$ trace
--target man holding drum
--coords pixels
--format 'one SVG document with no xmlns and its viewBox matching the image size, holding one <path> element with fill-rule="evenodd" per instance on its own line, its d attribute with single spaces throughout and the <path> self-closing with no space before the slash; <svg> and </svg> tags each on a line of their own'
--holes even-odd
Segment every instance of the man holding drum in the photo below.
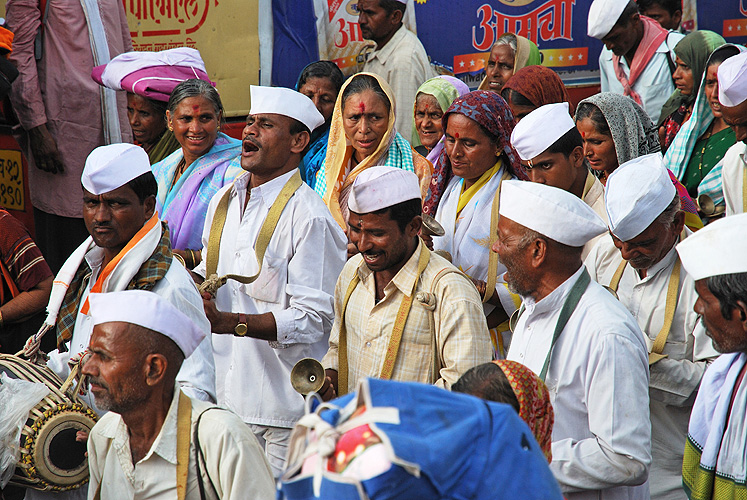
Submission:
<svg viewBox="0 0 747 500">
<path fill-rule="evenodd" d="M 132 499 L 136 498 L 169 499 L 176 497 L 180 500 L 204 498 L 239 499 L 274 499 L 275 490 L 270 467 L 254 436 L 235 414 L 187 396 L 174 381 L 180 366 L 203 341 L 207 333 L 168 301 L 147 291 L 128 291 L 89 295 L 91 321 L 94 326 L 90 346 L 92 354 L 83 367 L 83 373 L 89 377 L 91 391 L 100 407 L 109 411 L 92 429 L 88 444 L 90 478 L 89 499 Z"/>
</svg>

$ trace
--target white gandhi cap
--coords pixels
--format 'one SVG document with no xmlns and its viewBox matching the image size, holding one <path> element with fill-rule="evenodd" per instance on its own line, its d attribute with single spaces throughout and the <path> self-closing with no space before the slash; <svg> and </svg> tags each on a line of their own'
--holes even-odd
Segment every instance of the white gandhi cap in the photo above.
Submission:
<svg viewBox="0 0 747 500">
<path fill-rule="evenodd" d="M 629 2 L 628 0 L 594 0 L 589 8 L 587 32 L 587 35 L 594 38 L 601 39 L 607 36 L 617 22 Z"/>
<path fill-rule="evenodd" d="M 141 290 L 127 290 L 118 292 L 94 293 L 89 295 L 90 305 L 90 314 L 94 326 L 110 322 L 124 322 L 140 326 L 157 332 L 173 340 L 184 354 L 185 358 L 190 356 L 206 336 L 206 332 L 201 330 L 189 317 L 165 299 L 153 292 Z"/>
<path fill-rule="evenodd" d="M 348 200 L 348 206 L 351 211 L 360 214 L 370 213 L 379 210 L 413 199 L 421 200 L 421 192 L 418 178 L 416 174 L 398 168 L 385 166 L 373 166 L 358 174 L 353 183 Z"/>
<path fill-rule="evenodd" d="M 673 200 L 676 194 L 676 189 L 665 167 L 660 153 L 654 153 L 636 158 L 621 165 L 609 176 L 605 189 L 605 204 L 610 230 L 620 241 L 629 241 L 638 236 L 655 221 Z"/>
<path fill-rule="evenodd" d="M 589 206 L 576 196 L 562 189 L 528 181 L 506 180 L 501 184 L 500 205 L 500 215 L 560 243 L 573 247 L 581 247 L 593 238 L 607 230 L 605 223 Z"/>
<path fill-rule="evenodd" d="M 302 123 L 311 131 L 324 123 L 324 118 L 309 98 L 297 91 L 281 87 L 252 86 L 250 88 L 251 105 L 250 115 L 263 114 L 278 114 L 295 119 Z"/>
<path fill-rule="evenodd" d="M 543 153 L 559 139 L 575 126 L 574 122 L 569 113 L 569 104 L 564 102 L 545 105 L 538 108 L 526 115 L 514 128 L 511 135 L 511 142 L 522 160 L 527 161 L 532 159 Z"/>
<path fill-rule="evenodd" d="M 147 154 L 142 147 L 131 144 L 117 143 L 98 147 L 91 152 L 87 158 L 81 178 L 81 183 L 86 190 L 94 195 L 99 195 L 110 192 L 124 185 L 143 174 L 151 171 L 150 162 Z"/>
<path fill-rule="evenodd" d="M 679 254 L 682 264 L 695 281 L 713 276 L 743 273 L 747 273 L 747 219 L 747 213 L 727 217 L 714 221 L 685 239 L 677 245 L 676 249 Z"/>
<path fill-rule="evenodd" d="M 719 102 L 723 105 L 729 107 L 733 107 L 738 105 L 747 100 L 747 52 L 743 52 L 725 60 L 718 68 L 717 74 L 719 93 Z"/>
</svg>

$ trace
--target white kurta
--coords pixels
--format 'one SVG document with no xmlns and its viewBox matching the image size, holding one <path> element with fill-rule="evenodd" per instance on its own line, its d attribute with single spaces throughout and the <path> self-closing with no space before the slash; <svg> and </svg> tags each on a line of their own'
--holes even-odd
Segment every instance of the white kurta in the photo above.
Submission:
<svg viewBox="0 0 747 500">
<path fill-rule="evenodd" d="M 726 206 L 726 216 L 744 213 L 744 208 L 743 192 L 744 186 L 744 171 L 747 166 L 747 145 L 740 141 L 731 146 L 723 158 L 722 182 L 724 198 Z"/>
<path fill-rule="evenodd" d="M 678 33 L 670 32 L 666 40 L 658 47 L 656 52 L 634 84 L 632 88 L 640 96 L 645 110 L 655 125 L 659 119 L 662 107 L 675 89 L 670 68 L 666 58 L 671 56 L 674 61 L 674 54 L 673 49 L 684 36 Z M 613 60 L 613 53 L 604 46 L 599 57 L 601 92 L 612 92 L 623 95 L 624 88 L 615 75 Z M 630 75 L 630 69 L 624 56 L 621 60 L 626 75 Z"/>
<path fill-rule="evenodd" d="M 309 357 L 321 360 L 327 350 L 329 333 L 334 319 L 333 298 L 335 284 L 345 262 L 347 241 L 345 235 L 317 194 L 303 183 L 290 199 L 282 213 L 266 251 L 261 274 L 256 281 L 247 286 L 231 279 L 217 291 L 216 302 L 218 310 L 251 314 L 273 313 L 277 328 L 277 342 L 227 335 L 213 335 L 213 342 L 217 371 L 218 402 L 237 413 L 246 423 L 290 429 L 303 414 L 303 397 L 291 388 L 290 371 L 298 360 Z M 292 171 L 251 190 L 244 209 L 250 175 L 245 173 L 232 184 L 221 189 L 212 200 L 208 208 L 202 246 L 207 247 L 210 229 L 217 205 L 225 192 L 230 190 L 231 196 L 221 241 L 217 273 L 221 275 L 229 273 L 251 276 L 259 270 L 254 245 L 262 225 L 272 204 L 291 175 Z M 205 260 L 194 271 L 205 276 Z"/>
<path fill-rule="evenodd" d="M 641 332 L 633 317 L 608 291 L 592 281 L 584 293 L 555 345 L 546 379 L 555 413 L 551 468 L 566 498 L 570 500 L 600 499 L 605 500 L 632 499 L 649 499 L 649 490 L 646 480 L 651 459 L 651 431 L 649 422 L 648 373 L 646 345 Z M 546 358 L 560 311 L 573 285 L 581 274 L 583 267 L 538 303 L 529 297 L 524 299 L 525 310 L 517 323 L 507 358 L 524 364 L 539 375 Z"/>
<path fill-rule="evenodd" d="M 109 412 L 93 427 L 88 442 L 88 458 L 91 477 L 88 498 L 93 499 L 97 488 L 101 483 L 101 498 L 124 500 L 172 500 L 176 498 L 177 436 L 177 409 L 180 395 L 177 389 L 159 433 L 145 457 L 133 465 L 128 428 L 119 414 Z M 219 498 L 226 500 L 253 499 L 275 499 L 275 489 L 270 467 L 255 437 L 236 415 L 223 409 L 213 409 L 205 413 L 199 424 L 199 439 L 206 463 L 200 466 L 207 498 L 214 498 L 212 483 Z M 189 465 L 185 499 L 190 500 L 200 499 L 195 456 L 195 441 L 190 437 Z M 194 436 L 198 417 L 212 405 L 192 399 L 190 436 Z"/>
<path fill-rule="evenodd" d="M 682 464 L 689 419 L 697 391 L 708 361 L 719 356 L 693 308 L 697 298 L 694 282 L 685 270 L 681 268 L 678 298 L 673 321 L 663 352 L 668 357 L 650 366 L 650 404 L 652 431 L 652 463 L 649 481 L 652 499 L 687 499 L 682 486 Z M 652 343 L 663 326 L 666 307 L 666 298 L 670 277 L 677 258 L 676 250 L 673 246 L 663 259 L 648 269 L 646 278 L 641 279 L 637 271 L 628 265 L 622 275 L 617 292 L 620 301 L 631 313 L 644 333 Z M 609 236 L 587 257 L 586 265 L 592 278 L 601 284 L 608 285 L 623 258 Z"/>
<path fill-rule="evenodd" d="M 206 337 L 190 357 L 186 359 L 176 377 L 177 381 L 189 397 L 209 401 L 216 401 L 215 365 L 209 332 L 211 327 L 205 315 L 202 300 L 192 279 L 188 272 L 177 260 L 173 259 L 168 271 L 162 279 L 158 281 L 151 291 L 165 299 L 184 313 L 201 329 L 206 332 Z M 72 338 L 68 346 L 68 352 L 62 353 L 56 350 L 50 353 L 47 365 L 64 380 L 71 373 L 67 362 L 70 357 L 84 351 L 89 345 L 93 327 L 91 317 L 79 312 L 99 274 L 103 260 L 103 250 L 97 247 L 87 252 L 85 259 L 93 271 L 81 299 Z M 93 396 L 89 393 L 82 398 L 87 404 L 101 413 L 95 406 Z"/>
</svg>

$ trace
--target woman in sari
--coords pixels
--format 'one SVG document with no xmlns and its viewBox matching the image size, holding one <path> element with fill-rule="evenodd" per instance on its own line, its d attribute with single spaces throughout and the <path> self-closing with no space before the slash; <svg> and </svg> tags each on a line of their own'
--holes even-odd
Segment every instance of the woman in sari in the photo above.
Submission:
<svg viewBox="0 0 747 500">
<path fill-rule="evenodd" d="M 99 84 L 114 90 L 127 90 L 127 113 L 135 143 L 141 146 L 148 154 L 151 165 L 155 164 L 178 149 L 180 145 L 172 131 L 167 128 L 166 117 L 167 102 L 171 93 L 178 84 L 188 79 L 196 78 L 210 82 L 204 64 L 198 51 L 191 48 L 182 47 L 158 52 L 146 52 L 136 51 L 120 54 L 105 65 L 95 67 L 92 72 L 92 78 Z"/>
<path fill-rule="evenodd" d="M 721 161 L 727 151 L 736 141 L 735 132 L 723 121 L 718 95 L 717 70 L 723 61 L 747 49 L 733 44 L 726 44 L 715 50 L 709 57 L 690 120 L 686 122 L 674 138 L 664 158 L 665 164 L 684 185 L 693 198 L 703 195 L 708 196 L 716 206 L 724 206 L 721 173 Z"/>
<path fill-rule="evenodd" d="M 326 156 L 331 121 L 335 103 L 345 79 L 339 67 L 331 61 L 317 61 L 310 64 L 303 69 L 296 85 L 296 90 L 310 98 L 324 118 L 326 122 L 312 132 L 310 142 L 299 166 L 302 179 L 313 189 L 316 181 L 316 175 L 324 163 Z"/>
<path fill-rule="evenodd" d="M 167 123 L 182 147 L 152 167 L 158 185 L 157 208 L 162 220 L 168 221 L 173 251 L 182 256 L 187 267 L 191 269 L 201 261 L 201 239 L 207 208 L 210 200 L 220 188 L 231 182 L 243 171 L 237 159 L 241 150 L 241 141 L 229 137 L 219 131 L 223 113 L 223 107 L 218 93 L 210 83 L 194 78 L 181 83 L 174 89 L 168 102 Z"/>
<path fill-rule="evenodd" d="M 503 180 L 515 178 L 520 164 L 518 155 L 509 142 L 514 126 L 514 120 L 509 107 L 497 93 L 478 90 L 456 99 L 443 117 L 444 149 L 439 159 L 439 168 L 454 173 L 447 185 L 437 209 L 435 217 L 445 230 L 444 236 L 433 238 L 433 249 L 448 252 L 452 257 L 452 263 L 463 271 L 476 283 L 485 303 L 484 309 L 497 357 L 505 356 L 505 342 L 502 333 L 508 328 L 498 328 L 518 306 L 515 296 L 511 295 L 503 285 L 495 286 L 496 280 L 505 273 L 505 268 L 492 254 L 490 247 L 494 239 L 498 199 Z"/>
<path fill-rule="evenodd" d="M 335 104 L 330 131 L 326 160 L 323 166 L 318 172 L 314 190 L 320 194 L 336 220 L 344 230 L 347 226 L 348 210 L 347 199 L 353 182 L 359 173 L 372 166 L 383 165 L 411 171 L 418 175 L 421 187 L 421 195 L 425 195 L 433 169 L 432 164 L 414 150 L 410 144 L 395 128 L 395 102 L 392 90 L 384 79 L 374 73 L 358 73 L 344 84 Z"/>
<path fill-rule="evenodd" d="M 477 90 L 488 90 L 500 93 L 504 85 L 514 73 L 524 67 L 541 64 L 541 55 L 537 46 L 526 38 L 510 33 L 503 33 L 498 39 L 491 49 L 486 66 L 486 75 Z"/>
<path fill-rule="evenodd" d="M 663 106 L 658 124 L 660 141 L 663 153 L 667 151 L 674 138 L 684 123 L 690 119 L 694 103 L 698 94 L 707 59 L 713 50 L 725 43 L 723 37 L 711 31 L 699 30 L 690 33 L 681 40 L 673 49 L 676 55 L 676 68 L 673 74 L 673 78 L 676 89 Z"/>
<path fill-rule="evenodd" d="M 609 92 L 594 95 L 581 101 L 578 105 L 575 117 L 576 125 L 583 138 L 586 159 L 593 173 L 605 184 L 607 178 L 619 165 L 643 155 L 660 152 L 660 145 L 656 129 L 643 108 L 628 97 Z M 670 177 L 680 197 L 682 210 L 686 213 L 685 223 L 694 232 L 704 226 L 698 215 L 696 206 L 685 188 L 669 170 Z"/>
<path fill-rule="evenodd" d="M 508 104 L 517 122 L 534 110 L 544 105 L 565 102 L 569 103 L 569 108 L 571 115 L 575 112 L 564 84 L 556 72 L 546 67 L 538 65 L 532 65 L 516 71 L 503 87 L 501 95 Z"/>
<path fill-rule="evenodd" d="M 467 371 L 451 388 L 452 392 L 466 393 L 490 401 L 508 404 L 512 406 L 529 427 L 548 461 L 552 461 L 551 443 L 554 420 L 554 412 L 548 388 L 542 380 L 527 367 L 515 361 L 499 360 L 476 366 Z"/>
</svg>

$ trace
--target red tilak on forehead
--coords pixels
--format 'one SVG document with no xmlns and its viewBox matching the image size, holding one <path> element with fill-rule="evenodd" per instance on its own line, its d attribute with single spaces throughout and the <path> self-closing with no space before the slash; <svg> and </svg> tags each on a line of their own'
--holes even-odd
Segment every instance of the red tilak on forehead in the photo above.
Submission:
<svg viewBox="0 0 747 500">
<path fill-rule="evenodd" d="M 362 102 L 360 102 L 359 105 L 359 109 L 361 113 L 365 113 L 366 109 L 365 104 Z"/>
<path fill-rule="evenodd" d="M 199 105 L 193 105 L 193 111 L 198 111 L 199 109 Z"/>
<path fill-rule="evenodd" d="M 455 134 L 455 138 L 459 139 L 459 137 L 460 137 L 458 132 L 456 133 Z"/>
<path fill-rule="evenodd" d="M 428 104 L 425 105 L 425 110 L 428 111 L 430 110 L 430 105 Z"/>
<path fill-rule="evenodd" d="M 585 132 L 581 132 L 582 138 L 585 138 Z"/>
</svg>

